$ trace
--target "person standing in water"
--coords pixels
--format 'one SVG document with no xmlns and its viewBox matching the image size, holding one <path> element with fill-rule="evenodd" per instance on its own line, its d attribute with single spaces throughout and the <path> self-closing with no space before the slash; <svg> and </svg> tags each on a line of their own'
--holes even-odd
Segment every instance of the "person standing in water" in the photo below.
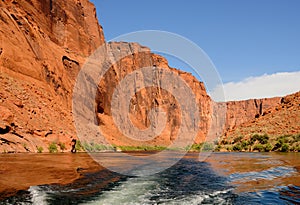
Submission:
<svg viewBox="0 0 300 205">
<path fill-rule="evenodd" d="M 71 148 L 71 153 L 76 153 L 76 144 L 77 140 L 76 139 L 72 139 L 71 143 L 72 149 Z"/>
</svg>

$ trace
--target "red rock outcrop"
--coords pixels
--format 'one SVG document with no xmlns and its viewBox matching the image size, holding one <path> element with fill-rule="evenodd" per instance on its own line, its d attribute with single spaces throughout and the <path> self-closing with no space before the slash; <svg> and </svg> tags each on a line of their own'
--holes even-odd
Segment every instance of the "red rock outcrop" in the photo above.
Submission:
<svg viewBox="0 0 300 205">
<path fill-rule="evenodd" d="M 251 121 L 264 115 L 269 112 L 269 110 L 275 107 L 280 104 L 280 102 L 281 98 L 277 97 L 274 98 L 256 99 L 245 100 L 241 101 L 231 101 L 226 103 L 226 130 L 230 130 L 246 122 Z"/>
<path fill-rule="evenodd" d="M 0 106 L 12 113 L 15 118 L 9 124 L 10 133 L 0 134 L 0 152 L 29 151 L 36 151 L 37 147 L 43 147 L 47 151 L 47 145 L 53 141 L 66 143 L 66 148 L 70 147 L 70 138 L 77 137 L 72 123 L 71 104 L 72 90 L 76 76 L 86 57 L 90 55 L 96 48 L 104 43 L 104 37 L 102 29 L 98 22 L 94 6 L 88 0 L 71 0 L 67 1 L 61 0 L 54 1 L 50 0 L 38 0 L 22 1 L 9 0 L 0 2 L 0 82 Z"/>
<path fill-rule="evenodd" d="M 199 81 L 189 73 L 183 72 L 169 67 L 166 59 L 158 55 L 151 53 L 149 48 L 143 47 L 135 43 L 119 43 L 115 42 L 108 45 L 115 55 L 126 56 L 112 66 L 105 75 L 100 83 L 98 91 L 97 104 L 98 119 L 100 123 L 101 129 L 106 137 L 112 144 L 121 145 L 139 145 L 143 144 L 154 145 L 169 145 L 176 137 L 182 122 L 179 104 L 172 94 L 172 90 L 181 89 L 177 82 L 167 83 L 166 88 L 162 89 L 160 83 L 167 81 L 165 71 L 172 71 L 177 76 L 185 81 L 192 91 L 195 96 L 199 111 L 198 115 L 201 119 L 198 125 L 200 129 L 194 141 L 198 143 L 204 140 L 208 133 L 211 122 L 212 103 L 210 98 L 207 94 L 203 83 Z M 143 88 L 149 78 L 148 74 L 141 72 L 135 74 L 134 80 L 130 83 L 134 85 L 137 92 L 132 96 L 129 110 L 131 122 L 139 129 L 147 129 L 150 125 L 149 114 L 150 110 L 160 108 L 166 113 L 166 127 L 160 135 L 151 140 L 145 141 L 133 140 L 125 136 L 120 131 L 113 122 L 112 117 L 111 108 L 113 92 L 117 86 L 127 75 L 144 67 L 150 67 L 153 73 L 152 83 L 153 87 L 149 87 L 139 90 L 139 88 Z M 120 114 L 126 115 L 126 110 L 121 109 Z M 126 103 L 120 100 L 120 103 Z M 123 129 L 129 129 L 128 126 Z M 190 126 L 188 129 L 192 129 Z"/>
<path fill-rule="evenodd" d="M 256 133 L 259 134 L 267 134 L 270 136 L 292 135 L 300 133 L 300 92 L 286 96 L 282 98 L 278 98 L 266 99 L 266 101 L 269 101 L 267 108 L 263 108 L 262 112 L 254 118 L 253 117 L 233 127 L 227 131 L 223 137 L 226 138 L 232 138 L 240 136 L 244 136 L 248 137 Z"/>
</svg>

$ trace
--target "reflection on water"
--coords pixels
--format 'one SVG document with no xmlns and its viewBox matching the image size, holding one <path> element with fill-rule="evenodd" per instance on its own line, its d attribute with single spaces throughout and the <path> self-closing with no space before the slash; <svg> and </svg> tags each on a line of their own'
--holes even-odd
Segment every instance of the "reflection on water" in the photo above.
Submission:
<svg viewBox="0 0 300 205">
<path fill-rule="evenodd" d="M 31 186 L 28 190 L 20 192 L 13 196 L 3 200 L 0 204 L 190 204 L 300 204 L 300 177 L 299 173 L 300 161 L 300 155 L 297 153 L 281 154 L 241 153 L 214 153 L 204 162 L 199 161 L 199 154 L 195 153 L 189 153 L 174 166 L 160 173 L 151 176 L 135 177 L 123 176 L 105 169 L 90 173 L 85 173 L 83 177 L 71 183 L 64 185 L 55 184 L 49 185 Z M 99 157 L 106 155 L 102 153 L 99 153 Z M 118 153 L 109 153 L 113 155 Z M 175 156 L 170 155 L 170 158 Z"/>
<path fill-rule="evenodd" d="M 226 176 L 230 184 L 236 185 L 235 192 L 248 192 L 255 191 L 264 190 L 277 187 L 293 185 L 300 186 L 300 177 L 299 173 L 300 169 L 300 153 L 216 153 L 209 157 L 207 160 L 213 167 L 215 171 L 222 175 Z"/>
</svg>

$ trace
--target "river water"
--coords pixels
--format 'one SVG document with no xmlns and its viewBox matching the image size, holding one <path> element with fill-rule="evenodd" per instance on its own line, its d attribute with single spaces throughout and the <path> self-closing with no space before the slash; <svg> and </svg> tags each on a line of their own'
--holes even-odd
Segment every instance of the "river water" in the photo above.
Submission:
<svg viewBox="0 0 300 205">
<path fill-rule="evenodd" d="M 191 205 L 196 204 L 300 204 L 300 153 L 288 153 L 284 154 L 274 153 L 212 153 L 205 161 L 199 160 L 199 153 L 189 153 L 173 166 L 159 173 L 149 176 L 126 176 L 104 169 L 99 170 L 91 173 L 84 173 L 82 177 L 69 184 L 62 185 L 58 184 L 54 184 L 31 186 L 28 190 L 20 191 L 16 194 L 0 201 L 0 204 L 35 204 L 39 205 L 48 204 L 106 204 L 110 205 L 119 204 L 185 204 Z M 108 154 L 106 153 L 99 153 L 100 157 Z M 5 177 L 5 173 L 0 173 L 0 177 Z M 80 155 L 70 155 L 70 157 L 76 157 Z M 116 155 L 119 153 L 108 153 L 112 155 Z M 50 158 L 54 155 L 46 155 Z M 35 155 L 30 156 L 33 159 Z"/>
</svg>

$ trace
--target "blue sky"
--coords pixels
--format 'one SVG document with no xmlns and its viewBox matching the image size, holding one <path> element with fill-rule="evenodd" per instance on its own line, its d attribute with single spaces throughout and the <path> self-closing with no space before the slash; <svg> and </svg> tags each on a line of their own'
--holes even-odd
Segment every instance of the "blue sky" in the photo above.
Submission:
<svg viewBox="0 0 300 205">
<path fill-rule="evenodd" d="M 161 30 L 176 33 L 185 37 L 194 42 L 206 52 L 215 65 L 220 75 L 222 80 L 225 84 L 245 82 L 250 79 L 258 77 L 272 75 L 279 73 L 287 73 L 300 71 L 300 0 L 203 0 L 175 1 L 167 0 L 161 1 L 155 0 L 147 1 L 129 0 L 131 1 L 102 0 L 100 1 L 92 0 L 96 7 L 100 24 L 103 26 L 106 40 L 109 40 L 126 33 L 142 30 Z M 184 70 L 185 66 L 172 59 L 169 59 L 170 65 Z M 298 86 L 299 82 L 293 82 L 294 89 L 300 89 Z M 281 95 L 286 94 L 278 92 L 276 95 Z"/>
</svg>

